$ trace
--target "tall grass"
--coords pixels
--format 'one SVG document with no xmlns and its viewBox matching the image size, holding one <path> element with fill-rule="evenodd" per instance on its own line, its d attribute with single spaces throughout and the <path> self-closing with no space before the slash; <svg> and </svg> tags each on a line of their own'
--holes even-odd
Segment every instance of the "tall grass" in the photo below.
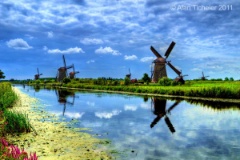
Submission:
<svg viewBox="0 0 240 160">
<path fill-rule="evenodd" d="M 9 83 L 3 82 L 5 83 L 0 83 L 0 110 L 5 110 L 7 108 L 12 106 L 13 104 L 17 99 L 17 95 L 15 93 L 12 89 L 12 87 L 10 83 Z"/>
<path fill-rule="evenodd" d="M 5 126 L 4 127 L 5 132 L 10 133 L 15 133 L 30 132 L 30 128 L 31 128 L 29 121 L 29 120 L 26 114 L 22 113 L 19 113 L 14 111 L 10 111 L 6 110 L 4 113 L 4 117 L 6 122 L 7 122 Z"/>
<path fill-rule="evenodd" d="M 5 83 L 0 83 L 0 121 L 1 121 L 0 125 L 1 131 L 0 133 L 3 135 L 6 133 L 14 133 L 29 132 L 31 126 L 30 126 L 28 117 L 25 114 L 16 112 L 17 111 L 11 111 L 7 109 L 11 107 L 12 107 L 18 98 L 16 94 L 12 89 L 12 87 L 10 83 L 4 82 Z"/>
</svg>

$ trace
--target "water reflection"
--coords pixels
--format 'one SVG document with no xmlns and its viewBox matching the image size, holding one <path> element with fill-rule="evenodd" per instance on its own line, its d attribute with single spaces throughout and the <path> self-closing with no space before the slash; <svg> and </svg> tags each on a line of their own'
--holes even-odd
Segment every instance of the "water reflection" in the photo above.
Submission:
<svg viewBox="0 0 240 160">
<path fill-rule="evenodd" d="M 202 105 L 200 106 L 211 108 L 215 110 L 233 109 L 240 110 L 240 105 L 239 103 L 229 102 L 221 102 L 217 101 L 205 100 L 197 100 L 189 99 L 185 101 L 189 102 L 187 103 L 198 105 Z"/>
<path fill-rule="evenodd" d="M 63 110 L 63 117 L 66 110 L 66 106 L 67 104 L 71 106 L 75 105 L 74 104 L 75 98 L 75 93 L 73 92 L 71 92 L 67 90 L 63 89 L 58 89 L 60 90 L 55 90 L 56 96 L 57 94 L 58 101 L 59 103 L 64 105 Z M 72 98 L 70 102 L 68 98 L 69 97 L 71 97 Z"/>
<path fill-rule="evenodd" d="M 111 142 L 111 149 L 123 153 L 118 159 L 123 160 L 136 159 L 134 160 L 158 159 L 165 160 L 172 159 L 187 160 L 194 159 L 198 160 L 207 159 L 237 159 L 240 154 L 240 137 L 239 139 L 240 127 L 239 104 L 203 101 L 189 100 L 167 99 L 160 97 L 145 97 L 116 94 L 80 92 L 82 91 L 75 92 L 67 90 L 51 91 L 41 89 L 35 97 L 41 99 L 43 103 L 47 105 L 46 110 L 59 116 L 65 118 L 59 118 L 71 122 L 74 117 L 77 123 L 72 125 L 79 128 L 89 128 L 88 132 L 100 138 L 108 138 Z M 32 93 L 30 88 L 28 95 Z M 214 112 L 217 108 L 218 112 Z M 62 105 L 64 108 L 62 112 Z"/>
<path fill-rule="evenodd" d="M 153 107 L 152 110 L 153 114 L 157 116 L 156 117 L 152 122 L 150 125 L 151 128 L 153 128 L 161 119 L 162 118 L 164 117 L 165 122 L 172 134 L 173 133 L 175 132 L 175 129 L 171 122 L 169 117 L 168 116 L 173 109 L 181 102 L 179 101 L 177 101 L 166 110 L 166 108 L 167 100 L 163 98 L 155 97 L 153 97 L 152 100 Z"/>
</svg>

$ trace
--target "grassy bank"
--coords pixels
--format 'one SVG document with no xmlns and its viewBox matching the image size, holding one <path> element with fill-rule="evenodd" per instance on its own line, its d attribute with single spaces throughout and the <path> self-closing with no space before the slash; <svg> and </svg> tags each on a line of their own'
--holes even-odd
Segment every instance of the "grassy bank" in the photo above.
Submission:
<svg viewBox="0 0 240 160">
<path fill-rule="evenodd" d="M 77 80 L 72 80 L 65 83 L 47 82 L 41 82 L 40 80 L 36 81 L 37 82 L 33 81 L 29 84 L 34 85 L 45 86 L 46 88 L 57 87 L 61 86 L 70 88 L 91 89 L 101 90 L 118 91 L 137 93 L 156 94 L 166 95 L 179 96 L 195 97 L 214 98 L 240 99 L 240 81 L 186 81 L 186 83 L 182 85 L 177 85 L 171 86 L 173 85 L 165 86 L 161 85 L 158 83 L 152 83 L 146 84 L 140 83 L 136 83 L 125 85 L 123 81 L 115 82 L 117 81 L 109 81 L 97 82 L 93 80 L 87 80 L 75 79 Z"/>
<path fill-rule="evenodd" d="M 37 158 L 36 154 L 30 154 L 30 158 L 28 155 L 23 149 L 18 148 L 18 146 L 14 145 L 8 143 L 5 137 L 8 135 L 11 135 L 15 133 L 20 134 L 18 133 L 29 132 L 31 127 L 27 115 L 20 112 L 15 112 L 17 111 L 12 110 L 13 105 L 15 104 L 18 99 L 18 98 L 17 94 L 13 91 L 11 84 L 9 83 L 3 82 L 5 83 L 0 83 L 0 157 L 1 159 L 10 160 L 18 159 L 20 160 L 24 159 L 25 160 L 37 160 Z"/>
</svg>

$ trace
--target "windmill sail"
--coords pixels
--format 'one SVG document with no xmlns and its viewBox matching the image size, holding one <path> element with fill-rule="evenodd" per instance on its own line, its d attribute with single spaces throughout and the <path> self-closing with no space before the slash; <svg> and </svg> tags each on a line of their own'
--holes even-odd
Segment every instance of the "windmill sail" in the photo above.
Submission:
<svg viewBox="0 0 240 160">
<path fill-rule="evenodd" d="M 151 46 L 150 48 L 153 53 L 154 53 L 157 58 L 162 58 L 162 56 Z"/>
<path fill-rule="evenodd" d="M 179 76 L 181 75 L 181 72 L 176 68 L 169 62 L 166 63 L 170 66 L 169 67 L 173 69 L 175 73 Z"/>
<path fill-rule="evenodd" d="M 175 45 L 175 42 L 172 42 L 167 50 L 165 54 L 165 56 L 167 59 L 170 54 L 172 50 Z"/>
</svg>

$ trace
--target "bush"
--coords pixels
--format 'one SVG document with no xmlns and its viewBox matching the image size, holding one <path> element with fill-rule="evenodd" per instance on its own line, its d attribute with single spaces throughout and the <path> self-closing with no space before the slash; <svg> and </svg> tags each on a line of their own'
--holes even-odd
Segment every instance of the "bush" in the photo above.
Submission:
<svg viewBox="0 0 240 160">
<path fill-rule="evenodd" d="M 124 80 L 124 85 L 129 85 L 131 81 L 130 80 L 127 76 Z"/>
<path fill-rule="evenodd" d="M 159 80 L 158 82 L 160 86 L 170 86 L 172 82 L 172 80 L 166 77 L 164 77 L 160 79 Z"/>
<path fill-rule="evenodd" d="M 64 78 L 63 81 L 64 84 L 66 84 L 72 81 L 71 80 L 70 78 Z"/>
</svg>

